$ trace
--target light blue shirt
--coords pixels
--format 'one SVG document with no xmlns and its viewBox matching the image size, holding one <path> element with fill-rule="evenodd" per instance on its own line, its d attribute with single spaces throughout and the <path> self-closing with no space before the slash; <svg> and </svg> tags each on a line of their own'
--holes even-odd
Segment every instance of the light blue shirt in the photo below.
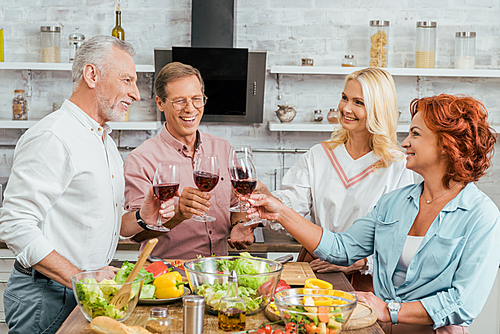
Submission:
<svg viewBox="0 0 500 334">
<path fill-rule="evenodd" d="M 396 190 L 381 197 L 374 209 L 363 218 L 357 220 L 347 232 L 335 233 L 323 228 L 323 236 L 314 254 L 320 258 L 329 262 L 344 265 L 349 265 L 374 253 L 374 270 L 373 279 L 374 293 L 384 301 L 395 300 L 402 302 L 420 301 L 434 322 L 433 328 L 451 325 L 468 326 L 479 313 L 485 303 L 494 282 L 500 261 L 500 235 L 499 210 L 491 200 L 471 182 L 443 208 L 431 225 L 409 266 L 405 282 L 396 289 L 393 284 L 393 276 L 408 233 L 419 211 L 419 198 L 423 189 L 423 182 Z"/>
</svg>

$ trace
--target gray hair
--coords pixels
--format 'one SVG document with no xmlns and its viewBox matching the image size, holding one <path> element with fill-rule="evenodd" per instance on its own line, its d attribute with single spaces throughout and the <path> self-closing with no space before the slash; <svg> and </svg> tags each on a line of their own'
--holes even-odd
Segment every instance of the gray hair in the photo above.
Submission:
<svg viewBox="0 0 500 334">
<path fill-rule="evenodd" d="M 124 51 L 133 56 L 136 54 L 131 44 L 111 36 L 104 35 L 100 35 L 91 38 L 83 43 L 77 50 L 72 67 L 72 80 L 74 85 L 76 85 L 82 80 L 84 67 L 88 64 L 93 64 L 101 71 L 101 75 L 105 77 L 106 75 L 106 70 L 107 66 L 111 60 L 110 57 L 112 55 L 114 47 Z"/>
</svg>

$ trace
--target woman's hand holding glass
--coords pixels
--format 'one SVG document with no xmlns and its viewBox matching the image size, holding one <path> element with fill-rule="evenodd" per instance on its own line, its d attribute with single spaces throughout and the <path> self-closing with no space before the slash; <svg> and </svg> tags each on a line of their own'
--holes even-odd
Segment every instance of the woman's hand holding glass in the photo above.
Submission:
<svg viewBox="0 0 500 334">
<path fill-rule="evenodd" d="M 236 145 L 231 147 L 229 155 L 229 160 L 230 175 L 231 173 L 231 169 L 235 162 L 239 158 L 243 158 L 248 159 L 253 162 L 253 154 L 250 146 L 246 145 Z M 238 204 L 235 206 L 230 208 L 230 212 L 246 212 L 247 210 L 246 206 L 241 200 L 240 196 L 238 196 Z M 239 193 L 235 190 L 236 194 Z"/>
</svg>

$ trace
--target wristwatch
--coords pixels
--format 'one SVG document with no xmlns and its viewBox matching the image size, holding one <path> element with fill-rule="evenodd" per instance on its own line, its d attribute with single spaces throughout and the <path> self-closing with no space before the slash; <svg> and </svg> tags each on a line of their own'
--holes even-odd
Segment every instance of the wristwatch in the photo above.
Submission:
<svg viewBox="0 0 500 334">
<path fill-rule="evenodd" d="M 398 323 L 398 314 L 401 307 L 401 303 L 393 300 L 388 302 L 387 307 L 390 313 L 391 321 L 394 325 L 397 325 Z"/>
</svg>

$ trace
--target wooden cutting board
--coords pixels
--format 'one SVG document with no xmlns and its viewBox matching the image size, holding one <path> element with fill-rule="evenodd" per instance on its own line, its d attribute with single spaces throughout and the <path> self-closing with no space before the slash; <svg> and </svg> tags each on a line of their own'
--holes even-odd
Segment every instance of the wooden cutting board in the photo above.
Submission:
<svg viewBox="0 0 500 334">
<path fill-rule="evenodd" d="M 351 330 L 363 328 L 370 326 L 377 321 L 377 314 L 374 308 L 364 303 L 358 302 L 357 306 L 354 310 L 346 325 L 342 330 Z"/>
<path fill-rule="evenodd" d="M 282 274 L 281 279 L 285 280 L 289 285 L 298 285 L 303 286 L 306 279 L 311 278 L 316 278 L 316 276 L 311 268 L 309 263 L 305 262 L 289 262 L 284 264 L 284 268 Z"/>
</svg>

